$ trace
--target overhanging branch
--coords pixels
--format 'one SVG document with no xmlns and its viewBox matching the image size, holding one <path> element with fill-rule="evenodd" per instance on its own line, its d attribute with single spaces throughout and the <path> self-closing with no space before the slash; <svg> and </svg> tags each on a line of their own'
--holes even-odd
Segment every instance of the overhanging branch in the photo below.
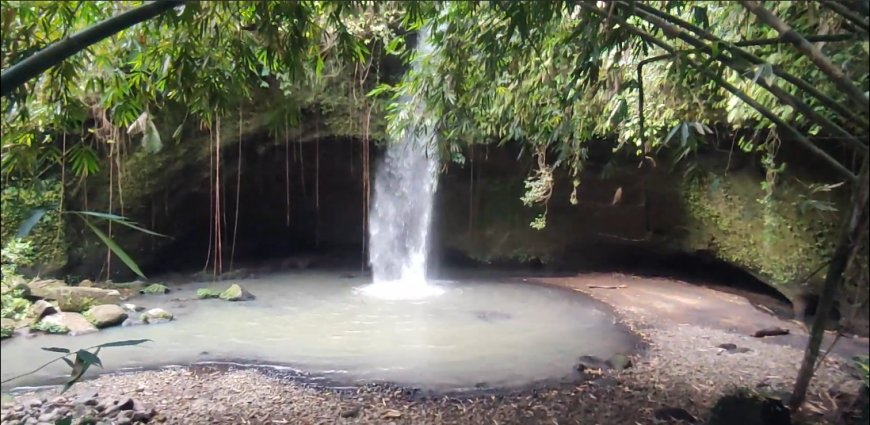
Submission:
<svg viewBox="0 0 870 425">
<path fill-rule="evenodd" d="M 0 96 L 6 96 L 22 84 L 88 47 L 102 40 L 134 25 L 143 22 L 159 15 L 182 3 L 184 0 L 157 0 L 118 15 L 83 30 L 65 39 L 58 41 L 0 73 Z"/>
</svg>

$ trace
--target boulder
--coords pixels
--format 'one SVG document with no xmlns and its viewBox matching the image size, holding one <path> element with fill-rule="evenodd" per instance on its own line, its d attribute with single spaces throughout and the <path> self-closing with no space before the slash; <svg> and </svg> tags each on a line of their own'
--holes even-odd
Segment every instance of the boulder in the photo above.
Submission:
<svg viewBox="0 0 870 425">
<path fill-rule="evenodd" d="M 221 293 L 219 297 L 224 300 L 229 301 L 244 301 L 256 298 L 250 293 L 237 284 L 233 284 L 227 289 Z"/>
<path fill-rule="evenodd" d="M 82 312 L 94 305 L 111 304 L 118 304 L 121 300 L 120 293 L 116 290 L 110 290 L 98 288 L 78 287 L 61 287 L 54 290 L 54 294 L 59 306 L 62 311 L 71 312 Z"/>
<path fill-rule="evenodd" d="M 36 300 L 30 307 L 28 312 L 28 316 L 32 318 L 37 322 L 46 316 L 58 313 L 58 311 L 56 307 L 47 301 L 43 300 Z"/>
<path fill-rule="evenodd" d="M 66 288 L 67 286 L 64 281 L 56 279 L 35 279 L 26 285 L 28 286 L 30 297 L 42 299 L 56 299 L 56 290 L 60 288 Z"/>
<path fill-rule="evenodd" d="M 123 308 L 112 304 L 105 304 L 92 307 L 84 315 L 98 328 L 102 328 L 120 324 L 128 317 Z"/>
<path fill-rule="evenodd" d="M 96 284 L 92 281 L 88 279 L 84 279 L 86 280 L 82 280 L 78 285 L 80 287 L 96 287 Z"/>
<path fill-rule="evenodd" d="M 152 308 L 143 313 L 140 317 L 140 320 L 144 323 L 149 324 L 153 324 L 167 322 L 173 320 L 173 315 L 167 311 L 163 309 L 159 308 Z"/>
<path fill-rule="evenodd" d="M 80 313 L 68 312 L 62 312 L 48 316 L 47 316 L 40 321 L 40 323 L 45 323 L 64 327 L 68 329 L 70 335 L 81 335 L 96 332 L 99 330 L 92 324 Z"/>
</svg>

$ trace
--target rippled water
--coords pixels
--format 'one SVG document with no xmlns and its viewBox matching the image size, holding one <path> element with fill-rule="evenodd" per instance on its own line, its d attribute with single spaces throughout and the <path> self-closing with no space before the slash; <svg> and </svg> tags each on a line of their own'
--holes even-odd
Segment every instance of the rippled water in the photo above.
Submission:
<svg viewBox="0 0 870 425">
<path fill-rule="evenodd" d="M 613 323 L 612 316 L 586 297 L 559 288 L 482 279 L 458 282 L 436 282 L 445 292 L 440 296 L 412 301 L 393 301 L 361 296 L 355 292 L 370 281 L 362 278 L 342 279 L 336 273 L 310 272 L 274 275 L 254 280 L 237 281 L 257 297 L 254 301 L 232 303 L 219 300 L 174 301 L 170 299 L 194 297 L 195 288 L 207 285 L 186 284 L 167 295 L 136 297 L 132 302 L 150 307 L 160 306 L 174 313 L 177 319 L 171 323 L 107 329 L 95 334 L 74 337 L 46 335 L 30 339 L 18 337 L 2 342 L 2 378 L 7 378 L 31 369 L 56 355 L 39 349 L 48 346 L 81 348 L 115 340 L 148 338 L 154 341 L 141 346 L 107 349 L 100 353 L 107 371 L 123 368 L 183 364 L 211 360 L 243 360 L 286 365 L 344 383 L 386 381 L 435 390 L 467 389 L 481 384 L 491 387 L 515 387 L 542 380 L 572 379 L 578 355 L 607 356 L 632 349 L 633 339 Z M 17 381 L 13 385 L 37 385 L 61 379 L 69 370 L 59 364 Z M 210 286 L 221 289 L 229 284 L 219 283 Z"/>
</svg>

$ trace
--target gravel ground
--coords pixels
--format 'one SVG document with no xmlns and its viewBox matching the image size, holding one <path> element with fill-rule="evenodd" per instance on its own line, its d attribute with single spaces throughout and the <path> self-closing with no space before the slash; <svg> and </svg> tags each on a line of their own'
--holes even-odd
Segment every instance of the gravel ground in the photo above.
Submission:
<svg viewBox="0 0 870 425">
<path fill-rule="evenodd" d="M 203 366 L 194 369 L 180 368 L 102 376 L 76 385 L 61 403 L 74 404 L 83 398 L 92 397 L 102 404 L 119 399 L 134 398 L 146 411 L 157 410 L 150 423 L 191 424 L 321 424 L 343 423 L 412 424 L 647 424 L 666 423 L 655 418 L 657 410 L 667 407 L 683 409 L 703 422 L 718 397 L 743 386 L 772 394 L 788 390 L 794 381 L 802 355 L 802 349 L 767 343 L 745 335 L 692 325 L 648 324 L 630 310 L 616 306 L 617 312 L 626 324 L 645 339 L 646 347 L 634 357 L 634 366 L 622 372 L 606 371 L 587 376 L 588 380 L 573 385 L 497 394 L 476 395 L 424 396 L 391 386 L 371 385 L 348 389 L 331 389 L 312 386 L 298 380 L 252 369 L 231 369 Z M 861 383 L 849 373 L 848 362 L 833 354 L 825 360 L 812 384 L 808 408 L 810 423 L 831 423 L 835 407 L 846 402 L 837 395 L 858 393 Z M 35 400 L 53 400 L 58 394 L 57 388 L 15 395 L 15 402 L 2 407 L 3 423 L 34 423 L 52 401 L 41 403 L 43 407 L 19 408 Z M 735 344 L 739 349 L 727 351 L 717 346 L 726 343 Z M 112 419 L 102 423 L 127 423 L 128 414 L 120 421 Z M 27 422 L 21 420 L 29 410 L 35 418 Z"/>
</svg>

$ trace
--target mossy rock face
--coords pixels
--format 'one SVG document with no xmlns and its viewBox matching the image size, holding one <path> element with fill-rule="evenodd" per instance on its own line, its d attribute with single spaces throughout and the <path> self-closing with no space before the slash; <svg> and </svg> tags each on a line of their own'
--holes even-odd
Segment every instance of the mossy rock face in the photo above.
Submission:
<svg viewBox="0 0 870 425">
<path fill-rule="evenodd" d="M 792 188 L 782 183 L 773 198 L 765 200 L 758 179 L 744 173 L 725 176 L 709 173 L 703 176 L 682 182 L 688 225 L 681 247 L 687 251 L 708 251 L 717 257 L 752 273 L 777 287 L 788 295 L 794 295 L 797 291 L 793 284 L 801 284 L 800 280 L 828 259 L 834 243 L 836 216 L 817 211 L 800 211 L 802 197 Z"/>
<path fill-rule="evenodd" d="M 255 298 L 252 294 L 245 290 L 237 284 L 233 284 L 219 295 L 220 298 L 227 301 L 242 301 L 251 300 Z"/>
<path fill-rule="evenodd" d="M 94 305 L 109 304 L 116 304 L 121 301 L 120 293 L 115 290 L 109 290 L 97 288 L 67 287 L 62 287 L 55 290 L 54 297 L 57 301 L 60 310 L 66 312 L 82 312 L 87 310 Z"/>
<path fill-rule="evenodd" d="M 2 207 L 0 211 L 0 242 L 4 245 L 16 236 L 20 225 L 31 216 L 38 208 L 46 211 L 24 240 L 30 242 L 35 253 L 34 264 L 31 271 L 35 274 L 48 275 L 59 271 L 67 264 L 67 253 L 68 243 L 61 215 L 57 209 L 60 204 L 61 194 L 61 187 L 58 181 L 41 180 L 27 183 L 5 185 L 0 195 L 0 203 Z"/>
</svg>

